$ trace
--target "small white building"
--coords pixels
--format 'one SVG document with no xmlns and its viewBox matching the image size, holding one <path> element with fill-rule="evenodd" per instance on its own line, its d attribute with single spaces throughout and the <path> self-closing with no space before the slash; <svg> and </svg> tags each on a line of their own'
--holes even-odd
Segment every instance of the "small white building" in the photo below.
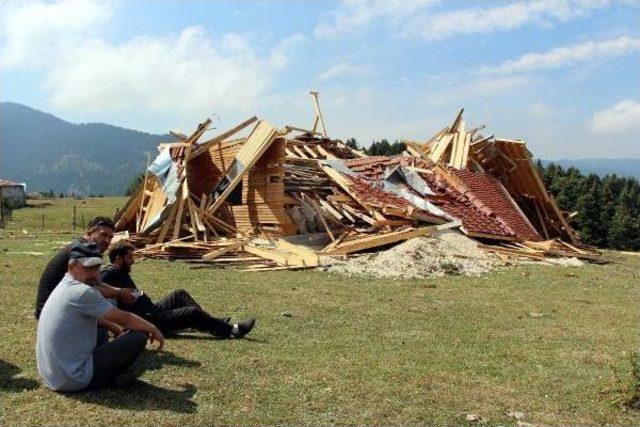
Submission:
<svg viewBox="0 0 640 427">
<path fill-rule="evenodd" d="M 17 208 L 22 207 L 26 205 L 26 184 L 12 181 L 4 179 L 0 179 L 0 198 L 11 201 L 13 208 Z"/>
</svg>

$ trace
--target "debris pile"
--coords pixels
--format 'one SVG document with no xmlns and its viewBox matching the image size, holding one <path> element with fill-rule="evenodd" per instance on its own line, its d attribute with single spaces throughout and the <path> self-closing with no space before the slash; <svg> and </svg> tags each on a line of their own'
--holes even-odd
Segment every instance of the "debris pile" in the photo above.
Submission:
<svg viewBox="0 0 640 427">
<path fill-rule="evenodd" d="M 385 251 L 364 255 L 344 261 L 340 261 L 328 268 L 328 271 L 353 276 L 368 276 L 382 278 L 408 278 L 441 277 L 447 274 L 457 275 L 476 276 L 489 272 L 501 263 L 496 257 L 478 248 L 477 242 L 455 231 L 447 231 L 432 237 L 411 239 Z"/>
<path fill-rule="evenodd" d="M 142 256 L 166 259 L 180 259 L 215 265 L 233 265 L 252 271 L 271 269 L 314 267 L 331 263 L 328 257 L 344 257 L 420 237 L 439 235 L 437 239 L 418 240 L 378 256 L 380 264 L 388 257 L 399 256 L 406 248 L 424 264 L 417 268 L 438 274 L 442 265 L 454 265 L 466 275 L 489 267 L 464 261 L 465 249 L 452 242 L 443 246 L 443 236 L 456 236 L 442 230 L 456 229 L 479 242 L 472 252 L 499 261 L 509 258 L 541 259 L 550 256 L 569 256 L 598 261 L 598 255 L 582 245 L 542 183 L 524 142 L 482 136 L 478 127 L 467 132 L 461 110 L 453 122 L 426 143 L 407 142 L 407 152 L 395 157 L 371 157 L 327 136 L 315 93 L 313 93 L 317 114 L 311 129 L 289 126 L 279 129 L 266 121 L 253 117 L 207 141 L 200 142 L 212 121 L 206 120 L 189 136 L 171 132 L 176 141 L 159 144 L 159 155 L 149 166 L 143 183 L 115 217 L 117 230 L 128 233 Z M 447 259 L 447 246 L 463 254 L 455 259 Z M 339 268 L 350 269 L 351 261 Z M 413 270 L 405 265 L 406 274 Z"/>
</svg>

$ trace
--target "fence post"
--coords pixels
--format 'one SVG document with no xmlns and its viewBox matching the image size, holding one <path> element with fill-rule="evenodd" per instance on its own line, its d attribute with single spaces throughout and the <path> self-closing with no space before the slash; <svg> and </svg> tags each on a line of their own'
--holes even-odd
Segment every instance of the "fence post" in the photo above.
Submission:
<svg viewBox="0 0 640 427">
<path fill-rule="evenodd" d="M 85 228 L 85 224 L 84 213 L 81 214 L 82 226 L 83 231 Z"/>
<path fill-rule="evenodd" d="M 45 228 L 45 215 L 43 212 L 42 217 L 42 230 L 46 229 Z"/>
<path fill-rule="evenodd" d="M 76 206 L 74 203 L 73 210 L 73 220 L 72 225 L 74 232 L 76 229 Z"/>
</svg>

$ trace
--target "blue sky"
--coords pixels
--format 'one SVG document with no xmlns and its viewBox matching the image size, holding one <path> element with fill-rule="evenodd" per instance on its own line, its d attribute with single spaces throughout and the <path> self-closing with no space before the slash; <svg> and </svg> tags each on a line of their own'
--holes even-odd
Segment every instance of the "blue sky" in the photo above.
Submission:
<svg viewBox="0 0 640 427">
<path fill-rule="evenodd" d="M 26 1 L 0 0 L 0 100 L 24 103 L 74 122 L 103 122 L 154 132 L 177 130 L 187 133 L 207 117 L 212 117 L 217 128 L 227 128 L 255 114 L 278 125 L 311 126 L 313 111 L 308 90 L 319 89 L 328 132 L 338 138 L 354 137 L 365 146 L 381 138 L 425 141 L 450 121 L 462 106 L 469 126 L 487 125 L 486 132 L 501 137 L 526 140 L 533 154 L 542 158 L 640 157 L 640 0 L 542 0 L 488 1 L 398 0 L 189 2 L 96 0 Z"/>
</svg>

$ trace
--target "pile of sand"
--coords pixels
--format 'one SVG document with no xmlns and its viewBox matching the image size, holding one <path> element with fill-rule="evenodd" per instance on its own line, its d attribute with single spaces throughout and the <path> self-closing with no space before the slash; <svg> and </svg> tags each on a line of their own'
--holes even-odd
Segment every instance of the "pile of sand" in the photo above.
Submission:
<svg viewBox="0 0 640 427">
<path fill-rule="evenodd" d="M 410 278 L 441 277 L 447 274 L 475 276 L 489 272 L 501 263 L 497 257 L 478 248 L 475 241 L 454 230 L 447 230 L 438 235 L 429 237 L 414 238 L 385 251 L 366 255 L 344 261 L 338 261 L 327 269 L 328 271 L 352 276 Z"/>
</svg>

